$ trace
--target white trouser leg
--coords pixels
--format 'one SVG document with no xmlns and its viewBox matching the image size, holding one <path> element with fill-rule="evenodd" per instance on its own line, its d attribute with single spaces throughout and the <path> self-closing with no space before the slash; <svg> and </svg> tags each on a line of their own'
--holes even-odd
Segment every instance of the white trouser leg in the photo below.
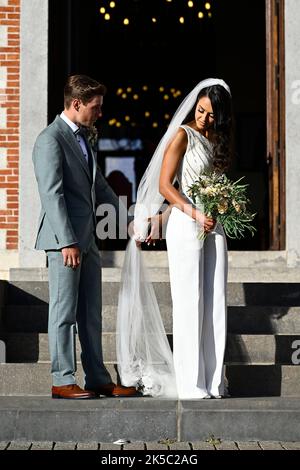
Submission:
<svg viewBox="0 0 300 470">
<path fill-rule="evenodd" d="M 207 393 L 205 378 L 205 368 L 201 351 L 201 335 L 203 316 L 202 278 L 203 264 L 202 247 L 203 243 L 196 237 L 199 229 L 194 220 L 178 209 L 173 208 L 168 223 L 166 238 L 167 242 L 173 310 L 173 352 L 178 394 L 180 399 L 197 398 L 203 398 Z"/>
<path fill-rule="evenodd" d="M 203 248 L 204 260 L 204 282 L 203 280 L 204 313 L 202 335 L 206 382 L 208 393 L 215 396 L 224 394 L 224 357 L 226 342 L 227 316 L 227 304 L 226 300 L 227 278 L 227 248 L 226 239 L 222 228 L 219 224 L 213 233 L 206 237 Z"/>
</svg>

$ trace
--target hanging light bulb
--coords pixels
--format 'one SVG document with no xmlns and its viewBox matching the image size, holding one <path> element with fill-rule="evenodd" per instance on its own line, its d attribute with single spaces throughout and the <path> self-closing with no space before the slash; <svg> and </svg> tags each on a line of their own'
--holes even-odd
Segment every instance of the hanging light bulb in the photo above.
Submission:
<svg viewBox="0 0 300 470">
<path fill-rule="evenodd" d="M 169 95 L 165 94 L 163 98 L 165 100 L 169 100 Z"/>
<path fill-rule="evenodd" d="M 164 91 L 164 87 L 162 86 L 160 86 L 159 89 L 160 92 L 163 92 Z"/>
<path fill-rule="evenodd" d="M 123 20 L 123 24 L 125 25 L 129 25 L 129 20 L 130 19 L 126 18 Z"/>
<path fill-rule="evenodd" d="M 157 128 L 158 127 L 158 123 L 157 122 L 153 122 L 152 125 L 153 128 Z"/>
<path fill-rule="evenodd" d="M 112 1 L 110 3 L 110 7 L 113 8 L 114 8 L 116 4 L 114 3 L 116 2 Z"/>
<path fill-rule="evenodd" d="M 128 121 L 126 122 L 130 121 L 130 116 L 126 115 L 125 117 L 125 121 Z"/>
<path fill-rule="evenodd" d="M 109 13 L 105 13 L 104 18 L 104 19 L 108 21 L 109 19 L 110 21 L 110 14 Z"/>
<path fill-rule="evenodd" d="M 148 86 L 146 85 L 145 84 L 142 88 L 143 91 L 148 91 Z"/>
<path fill-rule="evenodd" d="M 131 87 L 127 87 L 127 91 L 129 94 L 132 90 L 132 88 Z"/>
<path fill-rule="evenodd" d="M 198 11 L 198 18 L 203 19 L 204 17 L 204 13 L 200 11 L 199 13 Z"/>
<path fill-rule="evenodd" d="M 207 2 L 205 3 L 205 7 L 208 11 L 211 7 L 211 6 L 209 2 Z"/>
<path fill-rule="evenodd" d="M 169 114 L 165 114 L 164 117 L 167 121 L 170 117 L 170 115 Z"/>
<path fill-rule="evenodd" d="M 124 99 L 128 98 L 127 97 L 127 94 L 126 93 L 122 93 L 121 97 Z"/>
<path fill-rule="evenodd" d="M 121 123 L 119 121 L 116 123 L 116 127 L 121 127 Z"/>
<path fill-rule="evenodd" d="M 145 117 L 149 117 L 150 116 L 150 112 L 148 111 L 145 112 Z"/>
<path fill-rule="evenodd" d="M 133 97 L 134 100 L 138 100 L 139 98 L 138 94 L 134 94 Z"/>
<path fill-rule="evenodd" d="M 194 5 L 193 1 L 191 0 L 189 0 L 188 3 L 188 7 L 192 8 Z"/>
<path fill-rule="evenodd" d="M 117 95 L 121 95 L 123 93 L 123 89 L 122 88 L 118 88 L 117 92 L 116 93 Z"/>
<path fill-rule="evenodd" d="M 180 23 L 183 24 L 184 24 L 184 17 L 180 17 L 179 20 Z"/>
<path fill-rule="evenodd" d="M 106 10 L 105 9 L 104 7 L 101 7 L 99 11 L 100 11 L 101 14 L 104 14 Z"/>
<path fill-rule="evenodd" d="M 154 23 L 158 22 L 157 21 L 157 20 L 154 16 L 152 19 L 153 24 Z"/>
</svg>

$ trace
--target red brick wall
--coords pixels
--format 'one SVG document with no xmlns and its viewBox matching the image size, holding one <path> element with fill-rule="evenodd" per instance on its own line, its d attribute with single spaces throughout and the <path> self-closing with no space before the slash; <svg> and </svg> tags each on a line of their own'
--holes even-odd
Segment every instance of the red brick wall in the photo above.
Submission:
<svg viewBox="0 0 300 470">
<path fill-rule="evenodd" d="M 0 233 L 2 242 L 0 248 L 9 250 L 18 248 L 18 228 L 19 206 L 18 198 L 19 176 L 19 135 L 20 113 L 20 0 L 5 0 L 0 3 Z"/>
</svg>

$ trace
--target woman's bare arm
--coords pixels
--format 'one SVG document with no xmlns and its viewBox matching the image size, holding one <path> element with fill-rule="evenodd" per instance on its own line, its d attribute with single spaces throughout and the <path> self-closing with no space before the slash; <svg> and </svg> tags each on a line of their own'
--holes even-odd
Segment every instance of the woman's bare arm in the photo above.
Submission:
<svg viewBox="0 0 300 470">
<path fill-rule="evenodd" d="M 187 136 L 185 131 L 180 128 L 175 137 L 166 149 L 163 161 L 160 175 L 159 188 L 160 192 L 170 204 L 174 205 L 178 208 L 197 221 L 203 226 L 205 231 L 208 231 L 212 229 L 214 225 L 214 220 L 204 215 L 184 198 L 174 186 L 173 182 L 180 163 L 186 150 L 187 144 Z"/>
</svg>

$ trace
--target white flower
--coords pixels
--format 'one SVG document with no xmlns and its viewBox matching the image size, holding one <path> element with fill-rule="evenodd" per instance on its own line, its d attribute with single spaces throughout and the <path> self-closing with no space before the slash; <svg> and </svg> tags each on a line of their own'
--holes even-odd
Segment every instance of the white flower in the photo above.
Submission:
<svg viewBox="0 0 300 470">
<path fill-rule="evenodd" d="M 240 204 L 238 203 L 234 200 L 233 199 L 232 204 L 237 213 L 239 213 L 241 210 L 242 209 Z"/>
<path fill-rule="evenodd" d="M 227 212 L 228 206 L 228 202 L 224 199 L 222 199 L 218 205 L 217 206 L 217 207 L 219 214 L 223 214 Z"/>
<path fill-rule="evenodd" d="M 87 131 L 87 138 L 88 142 L 92 149 L 97 149 L 98 137 L 98 131 L 96 127 L 94 126 L 90 126 L 92 127 L 88 127 L 86 133 Z"/>
</svg>

